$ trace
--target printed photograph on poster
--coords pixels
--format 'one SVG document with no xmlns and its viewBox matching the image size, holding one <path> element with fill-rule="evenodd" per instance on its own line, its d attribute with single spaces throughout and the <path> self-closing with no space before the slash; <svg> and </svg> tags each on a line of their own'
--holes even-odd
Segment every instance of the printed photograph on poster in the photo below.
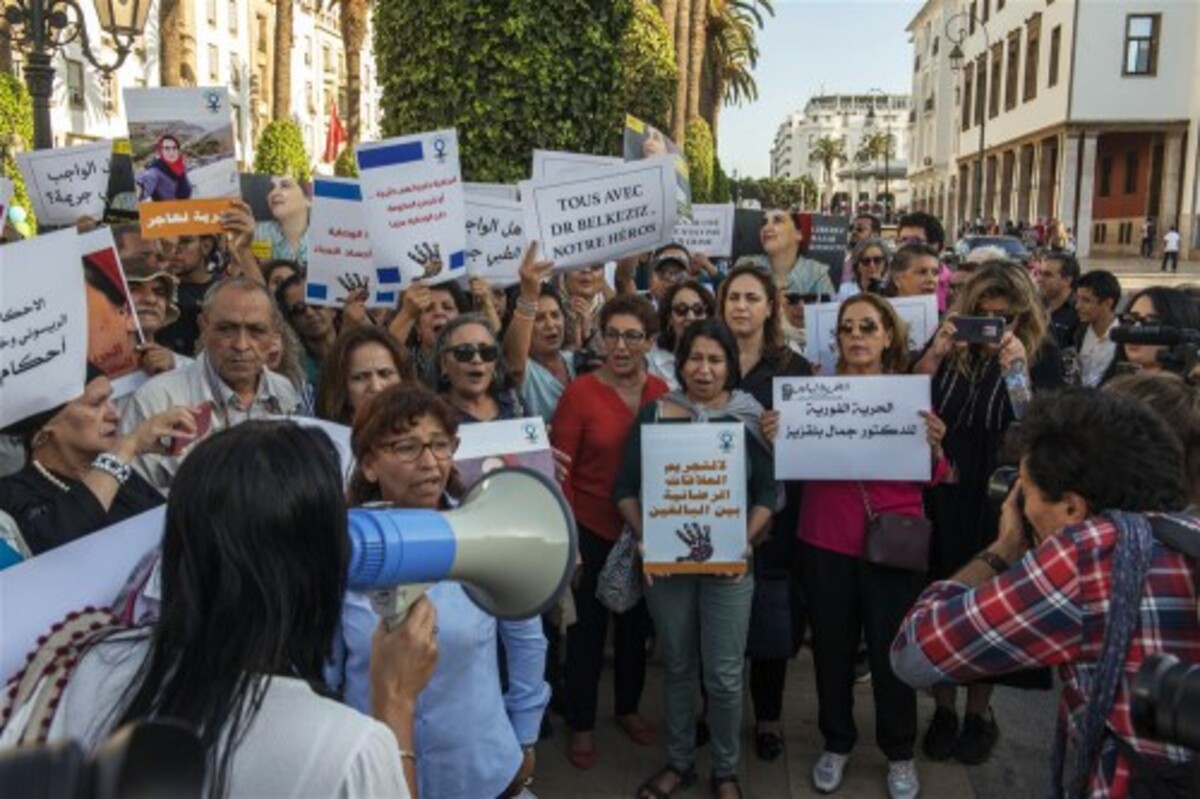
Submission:
<svg viewBox="0 0 1200 799">
<path fill-rule="evenodd" d="M 624 129 L 623 142 L 624 161 L 629 162 L 669 154 L 678 156 L 676 163 L 676 195 L 678 203 L 678 214 L 681 219 L 690 219 L 693 213 L 691 185 L 686 158 L 682 148 L 657 128 L 631 115 L 627 115 Z"/>
<path fill-rule="evenodd" d="M 777 378 L 773 381 L 774 408 L 780 412 L 779 431 L 775 443 L 776 478 L 780 480 L 902 480 L 929 481 L 932 470 L 930 449 L 926 439 L 926 424 L 920 413 L 931 408 L 930 377 L 926 375 Z"/>
<path fill-rule="evenodd" d="M 468 488 L 491 471 L 507 466 L 521 466 L 535 470 L 552 480 L 556 481 L 553 458 L 545 425 L 540 416 L 467 425 L 459 427 L 460 444 L 454 458 L 454 464 L 463 486 Z"/>
<path fill-rule="evenodd" d="M 377 267 L 399 269 L 405 287 L 413 280 L 436 284 L 458 279 L 466 273 L 465 253 L 466 245 L 464 195 L 456 130 L 448 129 L 359 144 L 356 153 L 364 209 Z"/>
<path fill-rule="evenodd" d="M 623 164 L 622 159 L 618 157 L 561 151 L 534 150 L 532 156 L 531 180 L 547 180 L 602 171 L 606 168 Z"/>
<path fill-rule="evenodd" d="M 538 241 L 544 257 L 555 262 L 557 269 L 578 268 L 653 249 L 668 241 L 677 220 L 677 207 L 673 199 L 675 156 L 660 156 L 654 158 L 563 178 L 521 182 L 520 186 L 527 239 Z"/>
<path fill-rule="evenodd" d="M 160 87 L 124 90 L 131 154 L 144 231 L 149 235 L 182 235 L 178 232 L 163 233 L 164 224 L 151 226 L 151 220 L 166 213 L 174 215 L 186 212 L 187 206 L 174 205 L 169 209 L 154 207 L 153 203 L 166 202 L 177 203 L 195 200 L 237 196 L 239 188 L 231 110 L 227 87 Z M 196 217 L 172 222 L 192 224 L 192 233 L 219 232 L 219 226 L 205 218 Z"/>
<path fill-rule="evenodd" d="M 829 270 L 831 281 L 836 289 L 841 284 L 846 253 L 847 232 L 850 220 L 849 216 L 839 216 L 806 213 L 801 214 L 804 231 L 804 253 L 806 257 L 825 264 Z"/>
<path fill-rule="evenodd" d="M 135 222 L 139 219 L 138 206 L 138 195 L 133 168 L 131 144 L 128 139 L 117 139 L 112 142 L 112 155 L 103 220 L 106 224 L 118 224 Z"/>
<path fill-rule="evenodd" d="M 333 307 L 341 307 L 353 292 L 364 291 L 368 293 L 367 306 L 373 308 L 393 308 L 397 305 L 402 280 L 398 268 L 376 268 L 370 234 L 362 208 L 362 197 L 359 182 L 353 179 L 318 177 L 313 184 L 312 226 L 309 233 L 310 245 L 306 286 L 306 299 L 310 304 Z"/>
<path fill-rule="evenodd" d="M 105 140 L 72 147 L 16 152 L 16 159 L 39 224 L 50 226 L 73 226 L 82 215 L 100 219 L 105 209 L 112 158 L 112 142 Z"/>
<path fill-rule="evenodd" d="M 290 260 L 308 266 L 309 228 L 312 203 L 312 185 L 288 176 L 275 176 L 241 172 L 239 180 L 241 198 L 250 206 L 255 222 L 252 250 L 259 261 L 278 260 Z"/>
<path fill-rule="evenodd" d="M 831 375 L 835 372 L 837 360 L 837 321 L 840 302 L 805 304 L 804 311 L 806 342 L 805 356 L 812 363 L 819 366 L 820 375 Z M 938 328 L 937 297 L 932 295 L 886 298 L 905 324 L 907 329 L 908 351 L 915 352 L 921 351 Z"/>
<path fill-rule="evenodd" d="M 476 195 L 469 191 L 466 197 L 467 275 L 483 277 L 495 288 L 504 288 L 519 283 L 519 272 L 526 243 L 523 231 L 524 216 L 521 204 L 514 200 L 506 200 Z"/>
<path fill-rule="evenodd" d="M 673 242 L 686 246 L 692 254 L 702 254 L 712 258 L 728 258 L 733 254 L 734 205 L 730 204 L 697 204 L 692 206 L 692 219 L 680 219 L 676 224 L 672 238 Z"/>
<path fill-rule="evenodd" d="M 643 569 L 648 574 L 697 573 L 735 573 L 744 572 L 747 525 L 745 451 L 745 429 L 741 423 L 644 424 L 641 429 L 642 473 L 642 507 L 644 554 Z"/>
<path fill-rule="evenodd" d="M 79 397 L 83 393 L 88 341 L 88 314 L 83 271 L 80 267 L 78 237 L 74 228 L 0 246 L 0 428 L 63 403 L 64 399 Z"/>
<path fill-rule="evenodd" d="M 114 395 L 118 397 L 131 392 L 145 382 L 147 375 L 139 367 L 139 348 L 145 341 L 111 229 L 101 228 L 77 237 L 85 282 L 88 320 L 88 361 L 101 370 L 112 382 Z"/>
</svg>

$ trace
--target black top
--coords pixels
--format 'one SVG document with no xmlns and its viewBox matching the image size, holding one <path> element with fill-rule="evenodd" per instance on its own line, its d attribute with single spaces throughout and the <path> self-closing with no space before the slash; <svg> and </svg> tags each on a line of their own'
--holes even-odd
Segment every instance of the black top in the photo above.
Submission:
<svg viewBox="0 0 1200 799">
<path fill-rule="evenodd" d="M 1076 336 L 1081 326 L 1081 322 L 1072 302 L 1068 301 L 1050 315 L 1050 328 L 1056 343 L 1060 349 L 1067 349 L 1075 346 Z"/>
<path fill-rule="evenodd" d="M 90 489 L 81 482 L 55 474 L 70 490 L 65 492 L 48 480 L 29 461 L 22 470 L 0 480 L 0 509 L 12 516 L 32 554 L 37 555 L 156 507 L 166 502 L 164 497 L 135 471 L 119 489 L 109 510 L 105 511 Z"/>
<path fill-rule="evenodd" d="M 781 352 L 773 356 L 764 355 L 750 372 L 743 376 L 739 388 L 750 394 L 767 410 L 773 409 L 773 377 L 808 377 L 813 375 L 812 366 L 804 357 L 785 347 Z"/>
<path fill-rule="evenodd" d="M 180 283 L 178 287 L 178 305 L 181 315 L 175 322 L 159 331 L 156 337 L 156 341 L 174 352 L 189 357 L 194 357 L 197 353 L 197 343 L 199 335 L 198 319 L 203 299 L 208 290 L 216 281 L 216 277 L 205 283 Z"/>
</svg>

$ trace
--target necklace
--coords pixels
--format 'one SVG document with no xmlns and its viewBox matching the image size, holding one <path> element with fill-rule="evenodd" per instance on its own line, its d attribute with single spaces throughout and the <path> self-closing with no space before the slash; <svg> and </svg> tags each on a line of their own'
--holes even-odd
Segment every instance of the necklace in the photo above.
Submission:
<svg viewBox="0 0 1200 799">
<path fill-rule="evenodd" d="M 51 472 L 36 459 L 32 459 L 31 462 L 34 467 L 45 479 L 65 493 L 70 492 L 70 487 Z"/>
</svg>

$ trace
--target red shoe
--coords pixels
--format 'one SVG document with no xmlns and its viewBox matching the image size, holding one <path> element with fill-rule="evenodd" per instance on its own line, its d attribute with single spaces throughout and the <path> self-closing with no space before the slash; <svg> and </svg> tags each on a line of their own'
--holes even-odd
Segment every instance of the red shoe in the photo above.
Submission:
<svg viewBox="0 0 1200 799">
<path fill-rule="evenodd" d="M 622 728 L 632 741 L 639 745 L 648 747 L 654 745 L 656 738 L 656 734 L 654 726 L 638 715 L 633 715 L 617 717 L 617 723 Z"/>
<path fill-rule="evenodd" d="M 569 748 L 567 754 L 568 761 L 577 769 L 586 771 L 594 768 L 597 762 L 597 753 L 595 748 L 587 749 L 586 750 Z"/>
</svg>

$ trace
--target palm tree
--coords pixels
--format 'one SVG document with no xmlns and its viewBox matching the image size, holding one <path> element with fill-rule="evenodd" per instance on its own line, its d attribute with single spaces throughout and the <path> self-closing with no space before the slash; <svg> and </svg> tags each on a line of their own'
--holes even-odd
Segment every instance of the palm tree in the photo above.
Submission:
<svg viewBox="0 0 1200 799">
<path fill-rule="evenodd" d="M 661 11 L 668 33 L 673 39 L 675 35 L 679 0 L 661 0 Z"/>
<path fill-rule="evenodd" d="M 671 138 L 679 144 L 683 144 L 687 118 L 688 98 L 688 91 L 690 84 L 690 58 L 691 54 L 690 37 L 693 4 L 706 4 L 706 0 L 678 0 L 674 35 L 678 73 L 678 80 L 675 103 L 672 110 L 671 125 Z"/>
<path fill-rule="evenodd" d="M 158 36 L 160 82 L 161 86 L 180 86 L 195 85 L 194 46 L 193 21 L 190 12 L 190 4 L 184 0 L 159 0 L 159 32 L 171 31 L 171 35 L 162 35 Z M 188 42 L 193 45 L 189 49 Z"/>
<path fill-rule="evenodd" d="M 744 101 L 755 101 L 759 95 L 752 72 L 757 64 L 759 52 L 754 32 L 764 26 L 764 16 L 758 5 L 769 15 L 773 15 L 773 8 L 769 0 L 714 0 L 708 22 L 707 47 L 704 66 L 706 79 L 700 99 L 700 113 L 705 118 L 713 132 L 714 141 L 718 140 L 719 115 L 723 105 L 739 105 Z"/>
<path fill-rule="evenodd" d="M 821 166 L 825 184 L 831 195 L 833 184 L 833 171 L 837 164 L 847 161 L 847 155 L 844 139 L 827 136 L 823 136 L 815 142 L 809 156 L 809 163 Z"/>
<path fill-rule="evenodd" d="M 294 38 L 294 0 L 276 0 L 276 13 L 274 37 L 275 48 L 272 93 L 272 115 L 275 120 L 291 119 L 291 63 Z"/>
<path fill-rule="evenodd" d="M 340 24 L 346 60 L 347 80 L 346 88 L 347 108 L 342 110 L 345 115 L 347 135 L 351 144 L 357 143 L 360 138 L 362 85 L 361 75 L 362 65 L 362 53 L 365 44 L 370 4 L 369 0 L 338 0 L 340 7 Z"/>
<path fill-rule="evenodd" d="M 710 0 L 692 0 L 690 34 L 687 44 L 690 48 L 689 71 L 687 75 L 687 93 L 686 120 L 692 120 L 700 115 L 700 91 L 707 46 L 707 37 Z"/>
</svg>

